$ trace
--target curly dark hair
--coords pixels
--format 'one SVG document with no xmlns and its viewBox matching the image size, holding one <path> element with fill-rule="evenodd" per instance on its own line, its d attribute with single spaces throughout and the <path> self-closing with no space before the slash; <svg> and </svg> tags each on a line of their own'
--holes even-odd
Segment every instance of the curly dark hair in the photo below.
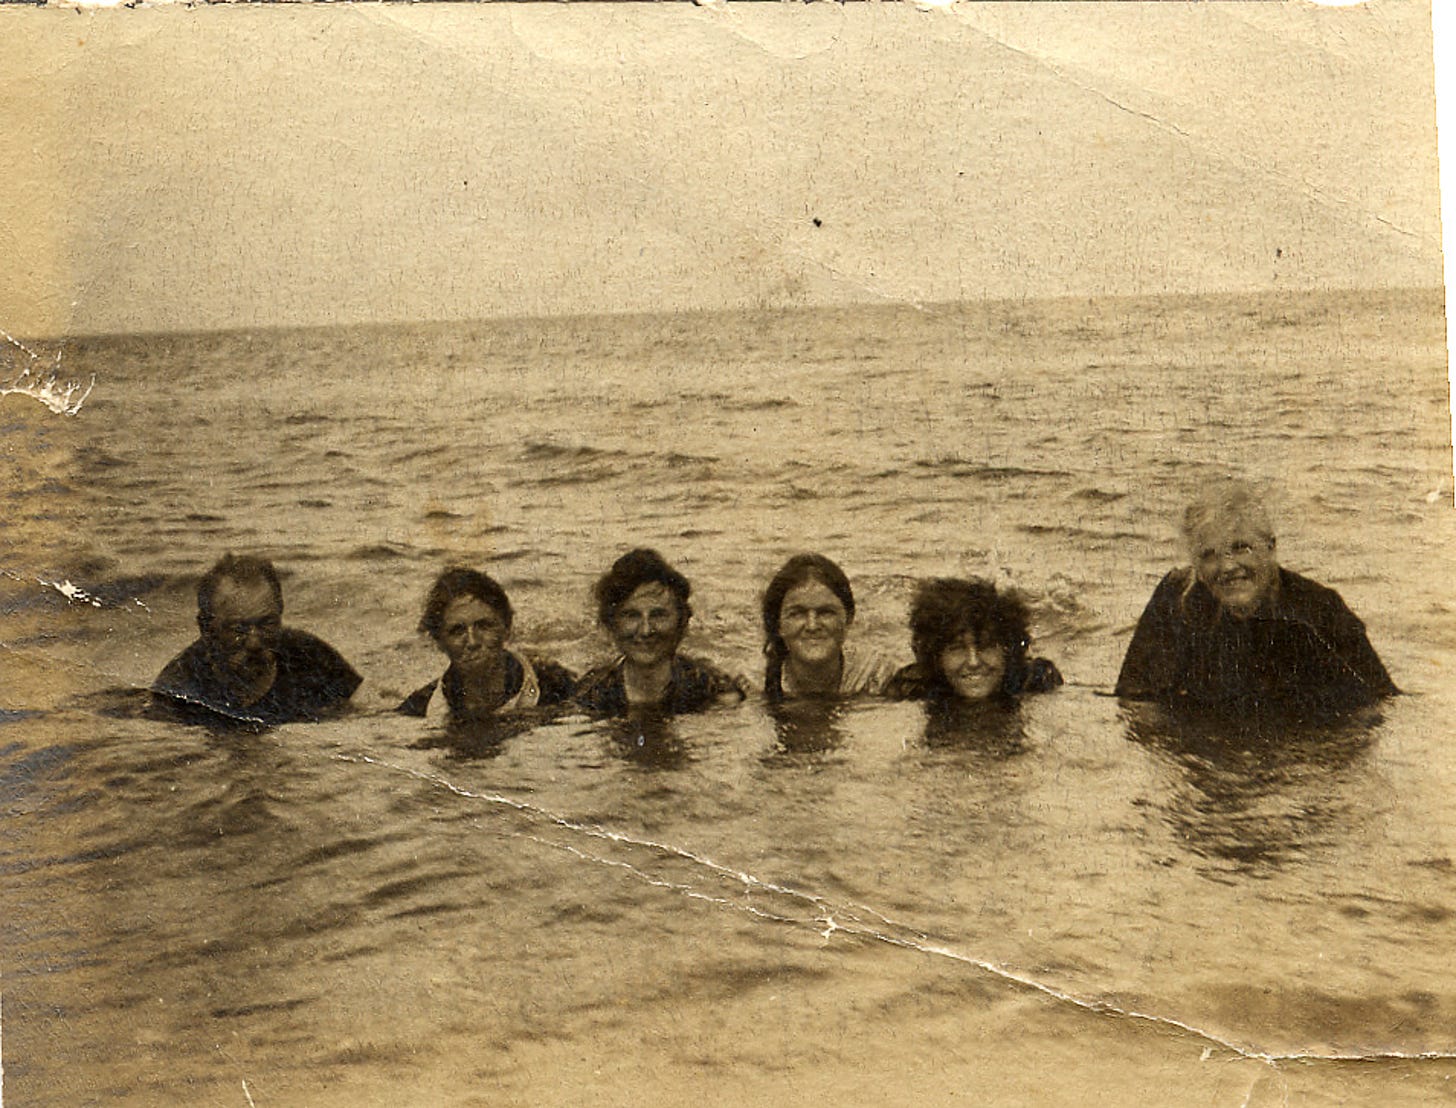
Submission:
<svg viewBox="0 0 1456 1108">
<path fill-rule="evenodd" d="M 618 558 L 609 571 L 598 580 L 593 588 L 598 610 L 598 619 L 602 626 L 610 630 L 617 610 L 638 588 L 648 584 L 661 584 L 668 588 L 676 600 L 682 627 L 685 628 L 692 614 L 689 598 L 691 594 L 691 584 L 685 576 L 671 566 L 654 549 L 636 548 Z"/>
<path fill-rule="evenodd" d="M 978 643 L 1000 646 L 1006 661 L 1001 691 L 1004 696 L 1015 696 L 1022 690 L 1028 670 L 1029 612 L 1023 600 L 1013 592 L 999 592 L 991 582 L 980 579 L 935 578 L 923 581 L 917 587 L 911 604 L 909 622 L 912 634 L 911 647 L 932 696 L 947 697 L 954 695 L 939 666 L 939 657 L 944 649 L 967 632 L 973 633 Z"/>
<path fill-rule="evenodd" d="M 790 558 L 771 579 L 762 596 L 761 613 L 765 636 L 764 652 L 767 659 L 765 674 L 765 691 L 770 699 L 780 699 L 782 695 L 782 668 L 787 656 L 787 648 L 780 631 L 781 610 L 786 595 L 795 588 L 809 582 L 816 582 L 828 588 L 843 603 L 848 621 L 852 621 L 855 613 L 855 601 L 850 583 L 844 571 L 828 557 L 817 553 L 801 553 Z"/>
<path fill-rule="evenodd" d="M 427 594 L 418 627 L 419 631 L 438 641 L 441 632 L 444 613 L 450 603 L 463 597 L 472 597 L 491 607 L 500 615 L 509 630 L 513 620 L 513 611 L 507 595 L 501 585 L 485 573 L 465 567 L 451 566 L 440 573 Z"/>
</svg>

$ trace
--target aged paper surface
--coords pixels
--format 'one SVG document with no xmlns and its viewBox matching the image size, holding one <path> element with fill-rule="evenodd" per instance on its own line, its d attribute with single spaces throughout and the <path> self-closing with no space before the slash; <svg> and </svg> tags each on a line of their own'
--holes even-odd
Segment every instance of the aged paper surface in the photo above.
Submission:
<svg viewBox="0 0 1456 1108">
<path fill-rule="evenodd" d="M 0 547 L 0 975 L 5 1093 L 13 1104 L 786 1103 L 1428 1103 L 1452 1097 L 1453 777 L 1452 475 L 1429 5 L 1385 0 L 1339 10 L 1300 4 L 610 5 L 269 6 L 98 10 L 0 8 L 0 399 L 7 505 Z M 1373 717 L 1324 729 L 1166 728 L 1110 696 L 1135 620 L 1162 573 L 1184 560 L 1175 520 L 1201 482 L 1230 474 L 1269 492 L 1282 564 L 1340 590 L 1404 693 Z M 447 563 L 485 568 L 511 592 L 514 640 L 581 673 L 611 654 L 590 589 L 616 557 L 640 545 L 658 549 L 693 581 L 689 648 L 755 687 L 746 704 L 631 731 L 564 715 L 463 745 L 390 710 L 445 665 L 417 624 L 428 584 Z M 776 566 L 806 549 L 831 554 L 854 578 L 851 643 L 897 664 L 911 660 L 906 611 L 919 577 L 984 576 L 1027 597 L 1036 645 L 1068 678 L 1007 721 L 946 730 L 911 705 L 869 700 L 808 722 L 763 705 L 760 598 Z M 148 717 L 146 688 L 195 635 L 197 578 L 228 550 L 277 562 L 290 624 L 327 638 L 365 678 L 350 715 L 237 736 Z"/>
</svg>

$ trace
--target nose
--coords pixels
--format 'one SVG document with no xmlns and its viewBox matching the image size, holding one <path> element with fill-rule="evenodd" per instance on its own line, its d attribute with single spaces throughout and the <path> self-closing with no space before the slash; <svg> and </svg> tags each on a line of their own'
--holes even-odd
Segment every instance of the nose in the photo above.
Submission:
<svg viewBox="0 0 1456 1108">
<path fill-rule="evenodd" d="M 820 625 L 820 616 L 816 613 L 811 611 L 805 617 L 805 629 L 810 632 L 816 632 Z"/>
<path fill-rule="evenodd" d="M 966 648 L 965 659 L 962 668 L 969 670 L 978 670 L 985 668 L 991 649 L 988 645 L 986 647 L 971 645 Z"/>
<path fill-rule="evenodd" d="M 244 637 L 244 644 L 247 649 L 252 650 L 258 650 L 264 645 L 264 633 L 261 627 L 253 626 L 247 628 Z"/>
<path fill-rule="evenodd" d="M 479 645 L 483 637 L 481 629 L 473 625 L 466 628 L 466 639 L 467 645 L 474 647 Z"/>
<path fill-rule="evenodd" d="M 649 616 L 645 613 L 638 616 L 632 629 L 632 634 L 636 637 L 644 637 L 650 635 L 652 628 L 652 622 Z"/>
</svg>

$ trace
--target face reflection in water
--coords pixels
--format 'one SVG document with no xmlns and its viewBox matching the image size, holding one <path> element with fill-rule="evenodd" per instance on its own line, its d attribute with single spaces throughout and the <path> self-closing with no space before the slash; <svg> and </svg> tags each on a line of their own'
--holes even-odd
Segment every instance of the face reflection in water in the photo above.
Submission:
<svg viewBox="0 0 1456 1108">
<path fill-rule="evenodd" d="M 674 655 L 685 629 L 676 595 L 665 585 L 658 582 L 641 585 L 618 606 L 612 617 L 611 630 L 616 645 L 631 665 L 646 668 L 670 661 Z"/>
<path fill-rule="evenodd" d="M 1006 668 L 1006 654 L 1004 648 L 997 644 L 985 643 L 978 646 L 976 632 L 966 631 L 942 649 L 937 658 L 937 664 L 944 678 L 959 698 L 967 700 L 983 700 L 995 694 L 1001 687 Z"/>
</svg>

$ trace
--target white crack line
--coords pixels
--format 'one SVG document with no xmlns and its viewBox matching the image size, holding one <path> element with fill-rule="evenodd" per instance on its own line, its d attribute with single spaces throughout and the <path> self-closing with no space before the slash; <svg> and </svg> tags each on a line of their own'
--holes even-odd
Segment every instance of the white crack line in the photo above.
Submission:
<svg viewBox="0 0 1456 1108">
<path fill-rule="evenodd" d="M 608 830 L 598 825 L 580 823 L 501 794 L 472 792 L 438 775 L 406 767 L 366 754 L 335 754 L 339 760 L 367 763 L 405 774 L 468 799 L 483 800 L 542 817 L 563 828 L 600 839 L 654 849 L 692 862 L 721 875 L 734 877 L 750 889 L 759 888 L 802 900 L 822 910 L 826 941 L 836 931 L 959 962 L 1088 1013 L 1115 1016 L 1181 1031 L 1246 1059 L 1278 1069 L 1280 1063 L 1300 1061 L 1347 1062 L 1456 1060 L 1456 1051 L 1291 1052 L 1278 1054 L 1242 1044 L 1205 1028 L 1170 1017 L 1120 1007 L 1106 1000 L 1088 997 L 1054 987 L 1017 970 L 936 944 L 915 928 L 902 924 L 866 905 L 852 903 L 846 906 L 852 913 L 862 912 L 919 937 L 919 942 L 861 925 L 839 923 L 828 901 L 819 895 L 770 882 L 679 847 Z M 630 864 L 599 858 L 566 845 L 562 847 L 580 857 L 627 870 L 651 884 L 678 891 L 695 899 L 726 906 L 775 922 L 799 922 L 748 905 L 717 898 L 680 884 L 651 877 Z"/>
</svg>

